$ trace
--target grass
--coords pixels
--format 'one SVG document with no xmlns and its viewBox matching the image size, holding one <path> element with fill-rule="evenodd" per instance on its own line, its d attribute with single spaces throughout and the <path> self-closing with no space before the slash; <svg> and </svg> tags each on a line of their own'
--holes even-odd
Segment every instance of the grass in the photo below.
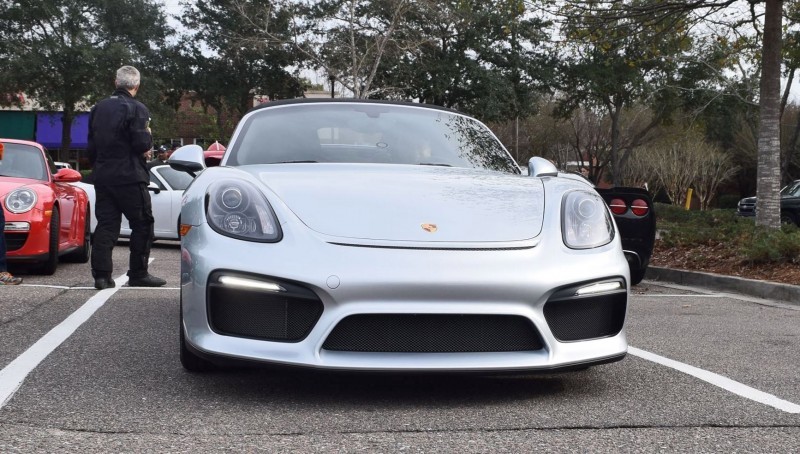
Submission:
<svg viewBox="0 0 800 454">
<path fill-rule="evenodd" d="M 655 211 L 661 240 L 666 247 L 687 248 L 706 246 L 722 247 L 734 251 L 744 262 L 756 264 L 763 263 L 800 263 L 800 228 L 793 225 L 784 225 L 779 231 L 756 226 L 753 218 L 738 217 L 733 209 L 718 209 L 706 211 L 687 211 L 679 207 L 663 204 L 656 204 Z"/>
</svg>

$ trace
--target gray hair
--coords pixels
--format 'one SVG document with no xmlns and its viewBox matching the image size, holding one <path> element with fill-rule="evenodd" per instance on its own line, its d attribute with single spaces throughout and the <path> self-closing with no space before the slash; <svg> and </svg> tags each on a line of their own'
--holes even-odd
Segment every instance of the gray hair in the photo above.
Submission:
<svg viewBox="0 0 800 454">
<path fill-rule="evenodd" d="M 138 86 L 140 82 L 140 74 L 138 70 L 131 66 L 123 66 L 117 70 L 115 84 L 117 88 L 122 88 L 130 90 Z"/>
</svg>

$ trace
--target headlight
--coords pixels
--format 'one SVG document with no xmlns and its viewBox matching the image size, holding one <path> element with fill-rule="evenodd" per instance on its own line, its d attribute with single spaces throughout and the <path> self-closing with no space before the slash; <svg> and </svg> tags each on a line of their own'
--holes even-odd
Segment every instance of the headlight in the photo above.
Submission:
<svg viewBox="0 0 800 454">
<path fill-rule="evenodd" d="M 31 210 L 36 205 L 38 198 L 36 192 L 27 188 L 20 188 L 10 193 L 6 196 L 5 203 L 6 208 L 12 213 L 24 213 Z"/>
<path fill-rule="evenodd" d="M 274 212 L 263 194 L 251 184 L 236 180 L 219 180 L 210 185 L 207 194 L 207 218 L 210 226 L 220 234 L 244 240 L 263 242 L 275 242 L 280 241 L 282 234 Z"/>
<path fill-rule="evenodd" d="M 575 249 L 585 249 L 597 247 L 607 244 L 613 239 L 614 231 L 613 225 L 604 200 L 597 194 L 584 191 L 573 191 L 568 193 L 563 197 L 562 210 L 562 233 L 565 244 L 569 247 Z"/>
</svg>

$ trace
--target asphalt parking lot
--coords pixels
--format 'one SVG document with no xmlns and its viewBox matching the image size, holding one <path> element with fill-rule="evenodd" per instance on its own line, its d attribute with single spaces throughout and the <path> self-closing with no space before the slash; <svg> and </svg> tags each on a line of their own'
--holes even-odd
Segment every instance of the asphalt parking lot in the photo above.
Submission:
<svg viewBox="0 0 800 454">
<path fill-rule="evenodd" d="M 100 292 L 93 289 L 88 264 L 63 264 L 53 277 L 26 275 L 23 287 L 0 287 L 0 452 L 218 451 L 461 452 L 529 451 L 548 452 L 666 452 L 679 451 L 728 452 L 799 452 L 800 443 L 800 306 L 740 295 L 647 281 L 632 290 L 627 325 L 630 353 L 625 360 L 575 373 L 501 376 L 327 373 L 295 370 L 239 369 L 202 374 L 185 373 L 178 360 L 178 242 L 157 242 L 152 253 L 151 273 L 168 279 L 165 288 L 150 289 L 121 287 Z M 115 276 L 124 275 L 127 259 L 127 242 L 115 248 Z"/>
</svg>

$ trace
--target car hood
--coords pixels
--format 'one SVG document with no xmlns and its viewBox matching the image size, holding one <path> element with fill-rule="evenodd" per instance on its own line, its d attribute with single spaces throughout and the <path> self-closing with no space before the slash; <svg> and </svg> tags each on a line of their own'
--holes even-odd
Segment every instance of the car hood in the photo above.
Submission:
<svg viewBox="0 0 800 454">
<path fill-rule="evenodd" d="M 538 236 L 542 228 L 544 208 L 544 187 L 540 179 L 473 169 L 392 165 L 350 164 L 286 164 L 258 166 L 247 169 L 288 206 L 305 225 L 320 233 L 343 238 L 419 242 L 500 242 L 524 240 Z"/>
<path fill-rule="evenodd" d="M 24 186 L 31 187 L 34 191 L 38 191 L 36 186 L 43 185 L 40 180 L 24 178 L 20 178 L 0 177 L 0 197 L 5 197 L 9 193 L 18 188 Z"/>
</svg>

